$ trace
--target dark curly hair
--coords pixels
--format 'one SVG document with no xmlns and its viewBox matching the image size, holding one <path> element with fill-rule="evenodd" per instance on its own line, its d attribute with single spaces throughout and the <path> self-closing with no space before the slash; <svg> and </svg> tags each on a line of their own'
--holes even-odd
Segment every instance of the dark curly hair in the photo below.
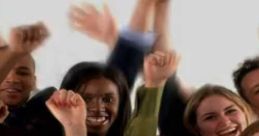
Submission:
<svg viewBox="0 0 259 136">
<path fill-rule="evenodd" d="M 259 56 L 255 56 L 257 57 L 251 58 L 244 60 L 244 62 L 239 65 L 238 69 L 236 69 L 233 73 L 233 78 L 234 84 L 237 90 L 241 97 L 247 101 L 249 103 L 250 103 L 248 99 L 246 97 L 244 93 L 244 91 L 241 85 L 241 83 L 243 79 L 246 75 L 252 71 L 257 70 L 255 69 L 259 69 Z"/>
</svg>

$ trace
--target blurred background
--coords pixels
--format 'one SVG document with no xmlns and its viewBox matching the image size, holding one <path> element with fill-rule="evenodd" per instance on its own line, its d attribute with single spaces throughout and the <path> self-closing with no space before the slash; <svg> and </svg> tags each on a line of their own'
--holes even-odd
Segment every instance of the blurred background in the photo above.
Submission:
<svg viewBox="0 0 259 136">
<path fill-rule="evenodd" d="M 197 88 L 204 83 L 212 83 L 221 84 L 234 90 L 232 79 L 232 71 L 237 68 L 239 62 L 246 58 L 258 54 L 259 42 L 258 30 L 259 22 L 259 0 L 173 0 L 171 7 L 170 31 L 173 43 L 172 46 L 181 54 L 182 58 L 178 72 L 179 77 L 185 82 Z M 110 53 L 109 49 L 103 44 L 91 39 L 84 35 L 72 29 L 69 25 L 67 16 L 69 8 L 71 4 L 77 4 L 83 0 L 0 0 L 0 32 L 8 39 L 8 30 L 13 26 L 37 22 L 43 20 L 50 30 L 51 36 L 42 48 L 33 53 L 36 61 L 38 85 L 39 89 L 49 86 L 54 86 L 59 87 L 62 78 L 70 66 L 80 61 L 100 61 L 104 62 Z M 106 0 L 120 27 L 125 27 L 128 23 L 137 0 Z M 85 0 L 93 3 L 101 9 L 102 0 Z"/>
</svg>

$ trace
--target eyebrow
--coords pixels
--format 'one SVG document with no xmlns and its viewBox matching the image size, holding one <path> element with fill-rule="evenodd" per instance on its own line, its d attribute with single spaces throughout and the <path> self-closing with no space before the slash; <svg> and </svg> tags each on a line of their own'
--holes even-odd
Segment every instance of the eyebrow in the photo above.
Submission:
<svg viewBox="0 0 259 136">
<path fill-rule="evenodd" d="M 23 70 L 29 70 L 31 69 L 25 66 L 21 66 L 16 69 Z"/>
<path fill-rule="evenodd" d="M 206 113 L 200 116 L 202 117 L 215 114 L 215 112 L 209 112 L 207 113 Z M 225 108 L 224 107 L 224 111 L 228 110 L 234 107 L 235 107 L 235 105 L 231 105 L 229 106 Z"/>
<path fill-rule="evenodd" d="M 231 105 L 227 107 L 223 110 L 225 111 L 230 109 L 234 107 L 235 107 L 235 105 Z"/>
</svg>

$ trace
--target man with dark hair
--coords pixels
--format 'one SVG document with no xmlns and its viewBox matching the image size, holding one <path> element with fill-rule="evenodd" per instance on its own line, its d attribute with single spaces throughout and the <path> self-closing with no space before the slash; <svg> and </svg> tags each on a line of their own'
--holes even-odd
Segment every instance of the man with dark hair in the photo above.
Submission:
<svg viewBox="0 0 259 136">
<path fill-rule="evenodd" d="M 259 73 L 259 58 L 257 55 L 256 57 L 248 59 L 247 59 L 240 65 L 238 69 L 233 72 L 233 78 L 235 86 L 236 87 L 238 92 L 242 98 L 246 100 L 251 106 L 256 114 L 259 115 Z"/>
</svg>

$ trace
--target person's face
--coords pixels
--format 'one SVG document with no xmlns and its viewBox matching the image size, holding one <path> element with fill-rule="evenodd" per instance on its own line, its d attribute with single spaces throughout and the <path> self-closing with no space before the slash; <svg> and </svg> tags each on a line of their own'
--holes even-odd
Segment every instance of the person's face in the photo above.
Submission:
<svg viewBox="0 0 259 136">
<path fill-rule="evenodd" d="M 247 98 L 253 109 L 255 111 L 258 116 L 259 114 L 259 69 L 255 69 L 257 70 L 252 71 L 245 75 L 241 82 L 241 86 L 244 92 L 243 92 L 246 98 Z"/>
<path fill-rule="evenodd" d="M 4 101 L 3 102 L 9 106 L 17 107 L 25 103 L 28 99 L 32 90 L 35 89 L 36 83 L 36 78 L 34 72 L 34 64 L 29 56 L 25 56 L 27 57 L 24 57 L 13 67 L 4 80 L 0 85 L 0 99 Z"/>
<path fill-rule="evenodd" d="M 196 111 L 197 115 L 196 117 L 197 119 L 197 129 L 199 132 L 201 136 L 239 136 L 241 133 L 247 126 L 246 118 L 244 112 L 242 112 L 240 108 L 233 102 L 222 96 L 218 95 L 213 95 L 204 99 L 200 104 Z"/>
<path fill-rule="evenodd" d="M 89 81 L 85 84 L 81 87 L 79 91 L 82 96 L 86 102 L 87 106 L 87 119 L 86 121 L 88 133 L 91 133 L 100 135 L 104 135 L 106 134 L 116 118 L 118 113 L 119 105 L 119 100 L 118 87 L 111 81 L 105 78 L 97 78 L 99 79 L 94 79 Z"/>
</svg>

